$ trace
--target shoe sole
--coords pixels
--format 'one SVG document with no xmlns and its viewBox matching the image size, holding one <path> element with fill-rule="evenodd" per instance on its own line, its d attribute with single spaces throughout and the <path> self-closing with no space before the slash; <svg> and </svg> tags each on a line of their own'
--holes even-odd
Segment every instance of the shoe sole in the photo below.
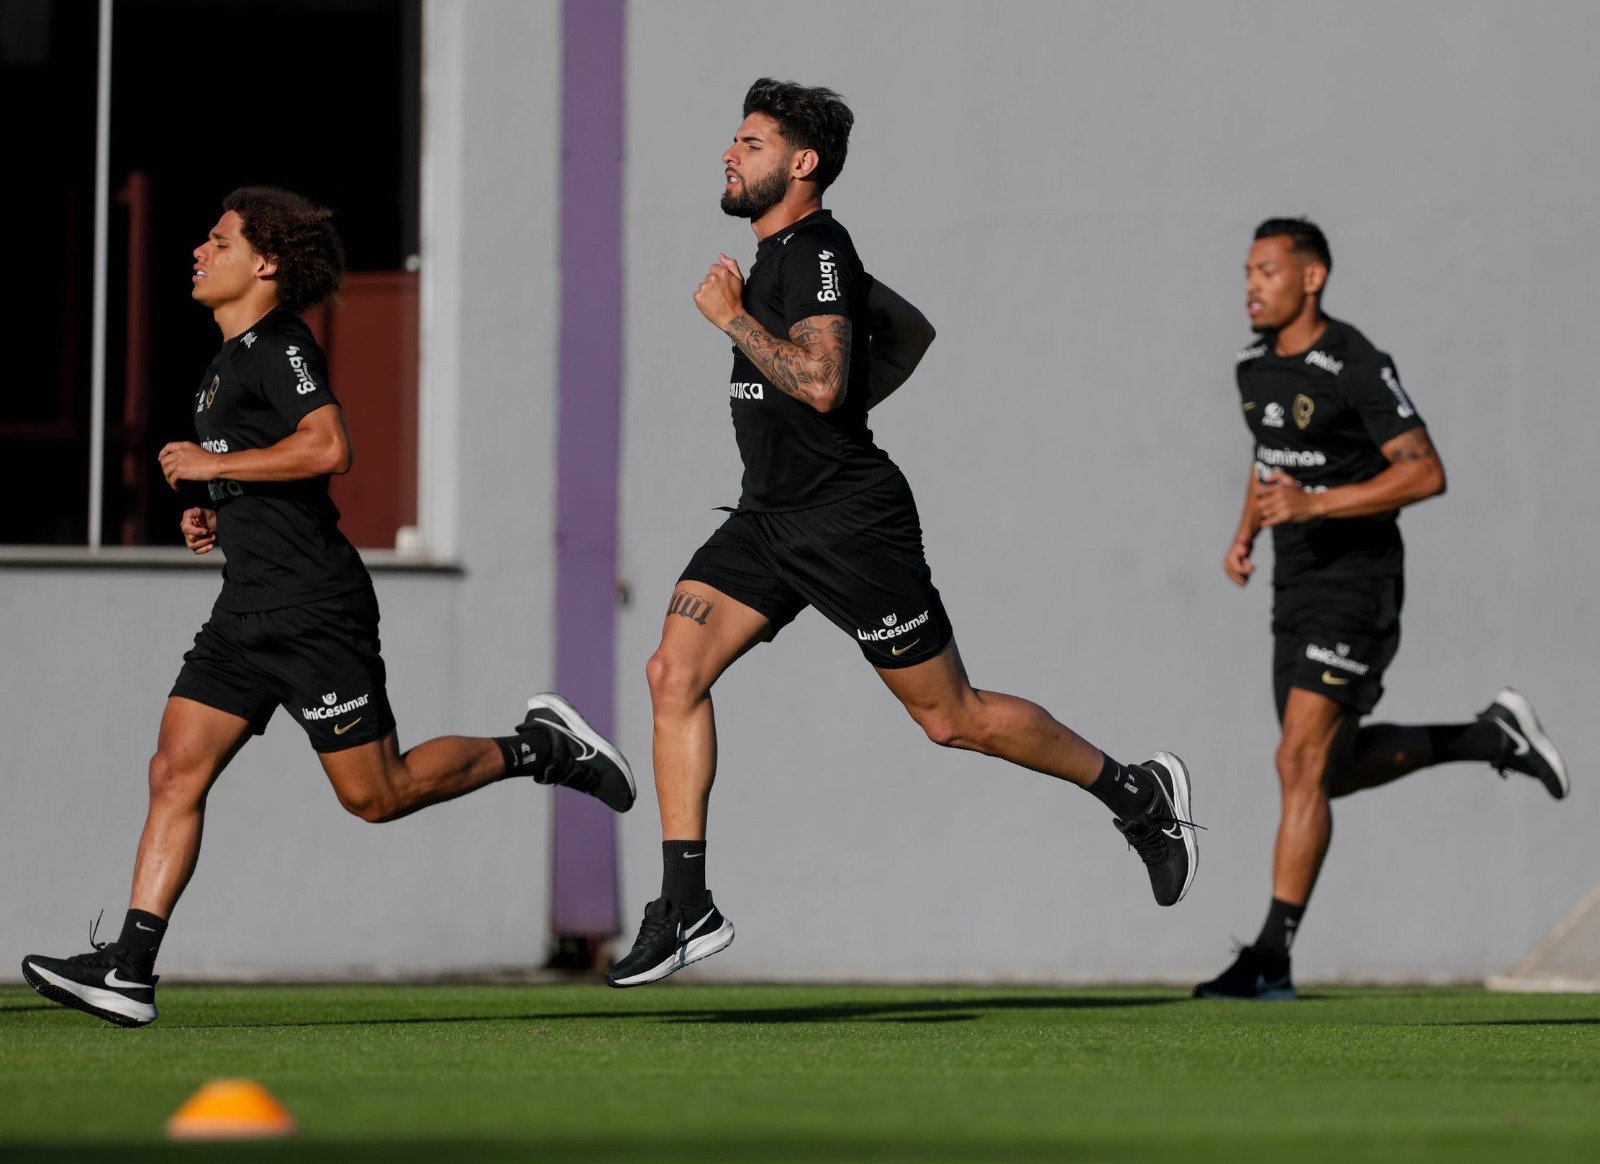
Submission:
<svg viewBox="0 0 1600 1164">
<path fill-rule="evenodd" d="M 117 1025 L 127 1027 L 141 1027 L 154 1021 L 159 1016 L 154 1003 L 139 1003 L 113 991 L 73 982 L 24 960 L 22 970 L 25 981 L 45 998 L 64 1006 L 82 1011 Z"/>
<path fill-rule="evenodd" d="M 731 944 L 734 939 L 734 927 L 728 919 L 724 918 L 723 923 L 716 931 L 692 940 L 685 945 L 680 955 L 676 954 L 654 967 L 640 973 L 624 978 L 613 978 L 609 973 L 605 978 L 609 987 L 624 988 L 649 984 L 666 978 L 687 966 L 721 951 Z"/>
<path fill-rule="evenodd" d="M 1293 986 L 1275 989 L 1254 995 L 1237 995 L 1196 989 L 1194 997 L 1201 999 L 1243 1002 L 1262 1001 L 1297 1001 L 1297 992 Z"/>
<path fill-rule="evenodd" d="M 630 766 L 622 754 L 591 726 L 571 703 L 557 693 L 545 692 L 530 698 L 527 708 L 530 712 L 537 709 L 553 711 L 568 721 L 566 726 L 587 744 L 613 762 L 621 772 L 627 784 L 629 796 L 627 804 L 620 807 L 608 804 L 615 812 L 625 812 L 631 809 L 637 798 L 637 788 Z"/>
<path fill-rule="evenodd" d="M 1519 729 L 1530 745 L 1544 760 L 1556 777 L 1558 787 L 1552 787 L 1544 780 L 1540 781 L 1554 799 L 1564 799 L 1570 791 L 1570 780 L 1563 758 L 1545 733 L 1529 701 L 1515 689 L 1505 688 L 1493 701 L 1508 712 L 1517 723 Z"/>
<path fill-rule="evenodd" d="M 1173 788 L 1169 798 L 1174 817 L 1182 821 L 1192 821 L 1192 787 L 1187 767 L 1182 760 L 1170 752 L 1158 751 L 1151 760 L 1164 766 L 1171 776 Z M 1185 847 L 1188 864 L 1186 878 L 1178 896 L 1171 904 L 1177 904 L 1188 892 L 1194 879 L 1198 864 L 1198 845 L 1193 829 L 1179 825 L 1179 832 Z M 1162 787 L 1163 794 L 1168 795 L 1164 785 L 1159 779 L 1158 786 Z"/>
</svg>

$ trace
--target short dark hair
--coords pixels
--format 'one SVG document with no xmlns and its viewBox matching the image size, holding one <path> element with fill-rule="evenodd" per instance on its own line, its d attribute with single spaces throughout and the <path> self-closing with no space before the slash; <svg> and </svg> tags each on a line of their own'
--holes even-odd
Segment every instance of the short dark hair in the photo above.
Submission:
<svg viewBox="0 0 1600 1164">
<path fill-rule="evenodd" d="M 223 210 L 237 212 L 242 220 L 242 234 L 256 252 L 277 261 L 276 281 L 279 303 L 297 315 L 326 301 L 337 292 L 345 272 L 345 257 L 342 242 L 330 221 L 334 212 L 301 195 L 280 188 L 255 186 L 236 189 L 223 200 Z"/>
<path fill-rule="evenodd" d="M 1328 242 L 1323 231 L 1305 216 L 1268 218 L 1257 227 L 1254 236 L 1255 240 L 1277 237 L 1289 237 L 1292 251 L 1314 258 L 1324 266 L 1330 275 L 1333 263 Z"/>
<path fill-rule="evenodd" d="M 814 175 L 819 191 L 828 189 L 844 167 L 854 115 L 837 91 L 822 87 L 805 87 L 794 83 L 762 77 L 751 86 L 745 98 L 743 112 L 746 117 L 758 113 L 771 117 L 778 123 L 781 134 L 793 149 L 814 149 L 819 159 Z"/>
</svg>

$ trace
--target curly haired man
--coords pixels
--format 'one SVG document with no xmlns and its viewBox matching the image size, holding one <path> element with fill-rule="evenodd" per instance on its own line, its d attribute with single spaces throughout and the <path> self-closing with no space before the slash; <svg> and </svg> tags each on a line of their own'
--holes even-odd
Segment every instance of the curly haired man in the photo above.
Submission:
<svg viewBox="0 0 1600 1164">
<path fill-rule="evenodd" d="M 187 547 L 198 555 L 220 547 L 226 556 L 222 590 L 167 699 L 149 771 L 149 808 L 135 863 L 130 904 L 119 939 L 67 959 L 29 955 L 22 964 L 24 978 L 45 997 L 123 1026 L 143 1026 L 157 1018 L 153 966 L 172 911 L 197 865 L 207 793 L 235 754 L 283 706 L 305 730 L 343 807 L 367 822 L 390 821 L 513 775 L 572 786 L 623 812 L 635 801 L 634 781 L 625 759 L 564 700 L 553 694 L 535 695 L 516 734 L 501 738 L 442 737 L 400 752 L 380 651 L 378 602 L 361 557 L 340 531 L 328 481 L 352 467 L 351 441 L 327 377 L 325 355 L 300 314 L 335 295 L 344 273 L 343 249 L 327 210 L 290 191 L 249 186 L 227 196 L 223 215 L 194 253 L 192 298 L 211 311 L 225 341 L 200 380 L 193 413 L 199 442 L 169 442 L 158 455 L 167 483 L 205 482 L 210 504 L 184 510 L 180 524 Z"/>
</svg>

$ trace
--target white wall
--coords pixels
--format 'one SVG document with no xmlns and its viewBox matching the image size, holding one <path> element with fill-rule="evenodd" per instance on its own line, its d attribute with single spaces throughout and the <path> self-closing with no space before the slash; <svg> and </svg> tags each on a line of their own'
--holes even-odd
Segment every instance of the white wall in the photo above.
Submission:
<svg viewBox="0 0 1600 1164">
<path fill-rule="evenodd" d="M 1254 223 L 1271 214 L 1313 214 L 1330 232 L 1337 264 L 1326 303 L 1393 351 L 1451 469 L 1451 494 L 1405 517 L 1411 560 L 1406 639 L 1381 713 L 1400 720 L 1464 720 L 1509 681 L 1530 694 L 1576 766 L 1577 794 L 1558 807 L 1524 777 L 1503 784 L 1483 767 L 1441 769 L 1339 805 L 1336 844 L 1298 950 L 1302 976 L 1461 977 L 1509 965 L 1599 877 L 1582 743 L 1599 566 L 1587 496 L 1595 431 L 1583 321 L 1597 297 L 1596 137 L 1600 11 L 1583 3 L 1013 3 L 1000 5 L 813 3 L 800 20 L 790 5 L 633 5 L 630 32 L 629 340 L 623 561 L 641 601 L 625 615 L 621 641 L 623 745 L 646 755 L 649 700 L 640 675 L 677 572 L 739 490 L 725 394 L 728 345 L 694 312 L 690 293 L 719 248 L 747 263 L 755 245 L 746 224 L 719 214 L 720 164 L 747 83 L 763 73 L 839 88 L 858 114 L 849 163 L 828 200 L 872 270 L 926 309 L 941 335 L 915 381 L 873 417 L 876 431 L 917 489 L 932 563 L 976 683 L 1035 697 L 1119 758 L 1176 749 L 1194 770 L 1203 859 L 1191 897 L 1169 912 L 1151 904 L 1142 871 L 1091 799 L 1045 779 L 927 745 L 842 635 L 813 613 L 740 663 L 717 697 L 723 762 L 712 814 L 710 879 L 741 940 L 703 971 L 720 976 L 1188 978 L 1222 968 L 1230 933 L 1249 940 L 1265 912 L 1276 801 L 1267 585 L 1236 593 L 1218 568 L 1235 524 L 1251 454 L 1232 384 L 1232 354 L 1246 339 L 1240 269 Z M 657 837 L 647 804 L 626 821 L 626 898 L 634 909 L 656 893 Z"/>
<path fill-rule="evenodd" d="M 1600 876 L 1589 839 L 1599 822 L 1582 751 L 1599 563 L 1587 501 L 1595 439 L 1585 321 L 1595 297 L 1599 14 L 1587 3 L 1294 3 L 929 5 L 920 3 L 659 3 L 637 0 L 630 21 L 623 571 L 634 592 L 618 644 L 620 741 L 647 778 L 623 830 L 627 938 L 659 869 L 644 670 L 676 572 L 738 494 L 738 466 L 726 410 L 727 345 L 693 310 L 691 292 L 719 248 L 748 261 L 754 239 L 716 209 L 721 152 L 748 81 L 765 72 L 840 88 L 859 115 L 851 159 L 830 199 L 872 270 L 924 307 L 941 332 L 922 372 L 873 422 L 918 492 L 932 563 L 976 682 L 1037 698 L 1116 756 L 1177 749 L 1195 770 L 1203 861 L 1190 898 L 1167 912 L 1151 904 L 1142 870 L 1087 795 L 925 742 L 842 635 L 812 613 L 743 661 L 717 694 L 724 762 L 713 808 L 710 875 L 740 941 L 697 973 L 710 977 L 1187 978 L 1217 970 L 1264 914 L 1275 801 L 1266 586 L 1234 593 L 1217 566 L 1235 521 L 1250 450 L 1231 387 L 1231 355 L 1245 338 L 1239 271 L 1253 224 L 1268 214 L 1309 212 L 1329 230 L 1338 262 L 1327 305 L 1391 349 L 1451 468 L 1452 492 L 1405 518 L 1412 559 L 1405 641 L 1382 712 L 1393 719 L 1463 719 L 1508 681 L 1530 694 L 1574 762 L 1577 793 L 1558 807 L 1529 783 L 1459 766 L 1341 804 L 1336 845 L 1298 951 L 1302 977 L 1463 977 L 1508 966 Z M 431 304 L 423 360 L 456 394 L 434 425 L 433 515 L 456 522 L 464 576 L 379 576 L 392 694 L 407 743 L 444 731 L 506 732 L 552 669 L 559 7 L 550 3 L 432 0 L 427 30 Z M 410 973 L 539 961 L 546 930 L 548 798 L 520 781 L 375 829 L 341 813 L 298 730 L 281 716 L 217 786 L 200 870 L 163 953 L 163 974 Z M 96 908 L 120 920 L 161 701 L 216 588 L 210 573 L 0 569 L 0 690 L 8 745 L 0 762 L 0 930 L 13 952 L 74 953 Z"/>
</svg>

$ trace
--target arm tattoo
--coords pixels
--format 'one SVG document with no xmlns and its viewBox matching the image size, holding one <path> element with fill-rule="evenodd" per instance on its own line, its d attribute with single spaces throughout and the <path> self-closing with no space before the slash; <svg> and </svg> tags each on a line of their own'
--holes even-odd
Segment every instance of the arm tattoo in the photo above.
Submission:
<svg viewBox="0 0 1600 1164">
<path fill-rule="evenodd" d="M 816 408 L 820 396 L 841 399 L 846 389 L 851 341 L 849 320 L 839 316 L 814 317 L 801 321 L 790 330 L 790 341 L 778 340 L 747 315 L 732 320 L 725 331 L 774 386 L 786 394 Z"/>
<path fill-rule="evenodd" d="M 1405 433 L 1393 440 L 1384 453 L 1391 464 L 1424 461 L 1437 458 L 1437 454 L 1424 428 L 1416 428 Z"/>
</svg>

